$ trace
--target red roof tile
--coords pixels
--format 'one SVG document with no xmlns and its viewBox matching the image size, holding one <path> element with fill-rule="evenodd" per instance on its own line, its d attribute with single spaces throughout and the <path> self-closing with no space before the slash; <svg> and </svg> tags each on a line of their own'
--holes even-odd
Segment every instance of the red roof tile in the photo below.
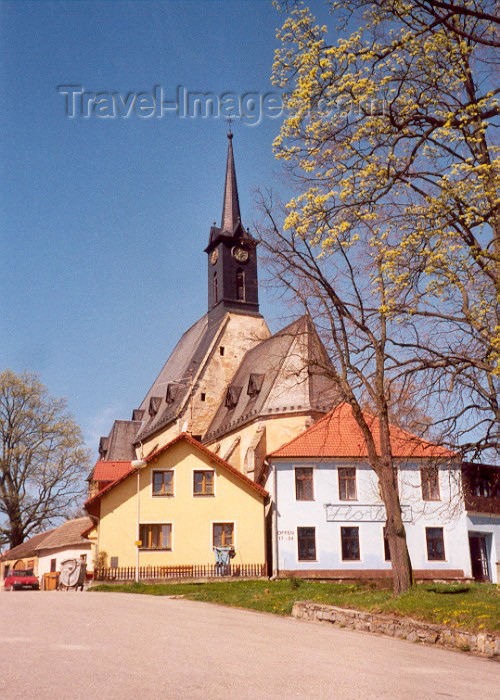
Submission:
<svg viewBox="0 0 500 700">
<path fill-rule="evenodd" d="M 362 433 L 353 415 L 351 406 L 346 403 L 341 403 L 325 416 L 303 433 L 281 447 L 269 456 L 274 457 L 367 457 L 367 451 Z M 393 456 L 397 458 L 450 457 L 455 456 L 453 452 L 445 448 L 426 441 L 391 424 L 391 443 Z M 379 423 L 378 418 L 364 411 L 364 417 L 371 429 L 377 449 L 380 452 Z"/>
<path fill-rule="evenodd" d="M 111 482 L 120 478 L 132 470 L 131 461 L 98 461 L 95 465 L 91 479 L 92 481 L 105 482 Z"/>
</svg>

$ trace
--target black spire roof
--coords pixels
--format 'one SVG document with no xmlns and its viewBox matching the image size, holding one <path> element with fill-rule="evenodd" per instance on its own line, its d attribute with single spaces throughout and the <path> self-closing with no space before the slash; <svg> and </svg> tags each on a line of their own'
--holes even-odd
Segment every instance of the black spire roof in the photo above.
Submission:
<svg viewBox="0 0 500 700">
<path fill-rule="evenodd" d="M 239 223 L 241 226 L 241 218 L 238 193 L 233 151 L 232 144 L 233 135 L 230 130 L 228 135 L 228 148 L 224 194 L 221 227 L 221 232 L 233 234 Z"/>
<path fill-rule="evenodd" d="M 220 239 L 244 239 L 248 241 L 255 241 L 251 235 L 242 225 L 237 183 L 232 142 L 233 138 L 233 134 L 230 130 L 227 135 L 228 141 L 228 148 L 222 214 L 221 225 L 219 229 L 215 224 L 211 227 L 208 246 L 204 251 L 209 252 Z"/>
</svg>

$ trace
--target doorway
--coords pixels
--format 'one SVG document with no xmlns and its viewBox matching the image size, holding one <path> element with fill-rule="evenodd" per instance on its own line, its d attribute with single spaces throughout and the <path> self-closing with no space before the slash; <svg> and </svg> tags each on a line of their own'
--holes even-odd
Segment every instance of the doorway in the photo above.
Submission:
<svg viewBox="0 0 500 700">
<path fill-rule="evenodd" d="M 472 569 L 472 575 L 475 580 L 479 582 L 491 582 L 489 568 L 487 543 L 485 535 L 477 534 L 473 535 L 469 535 L 469 540 Z"/>
</svg>

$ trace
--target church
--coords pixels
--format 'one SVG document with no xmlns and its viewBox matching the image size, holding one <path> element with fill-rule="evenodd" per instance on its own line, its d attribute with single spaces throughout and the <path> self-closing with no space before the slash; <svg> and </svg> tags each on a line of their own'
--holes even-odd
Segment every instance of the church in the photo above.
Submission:
<svg viewBox="0 0 500 700">
<path fill-rule="evenodd" d="M 100 438 L 99 449 L 100 461 L 108 463 L 144 459 L 156 452 L 182 433 L 186 433 L 253 481 L 259 483 L 265 478 L 265 457 L 301 433 L 335 404 L 336 392 L 332 381 L 319 370 L 329 363 L 326 351 L 310 319 L 304 315 L 273 335 L 259 310 L 259 301 L 257 241 L 242 223 L 233 150 L 233 134 L 229 131 L 221 224 L 211 226 L 205 251 L 207 258 L 207 312 L 183 334 L 140 404 L 132 410 L 130 420 L 115 419 L 108 436 Z M 90 475 L 90 496 L 103 486 L 101 480 Z"/>
<path fill-rule="evenodd" d="M 232 575 L 251 576 L 272 574 L 343 580 L 391 577 L 391 561 L 384 530 L 385 512 L 374 473 L 369 464 L 363 438 L 347 404 L 342 403 L 328 371 L 331 362 L 310 318 L 303 315 L 273 335 L 259 309 L 257 241 L 242 223 L 233 150 L 233 134 L 229 133 L 221 224 L 210 228 L 207 246 L 207 311 L 181 338 L 129 420 L 115 419 L 108 436 L 100 438 L 99 459 L 89 477 L 89 497 L 84 507 L 96 525 L 90 535 L 101 555 L 107 555 L 112 576 L 138 577 L 205 576 L 215 552 L 232 552 Z M 498 504 L 495 486 L 475 488 L 473 502 L 462 496 L 460 460 L 450 451 L 391 426 L 392 451 L 397 462 L 403 516 L 416 577 L 420 579 L 498 581 Z"/>
</svg>

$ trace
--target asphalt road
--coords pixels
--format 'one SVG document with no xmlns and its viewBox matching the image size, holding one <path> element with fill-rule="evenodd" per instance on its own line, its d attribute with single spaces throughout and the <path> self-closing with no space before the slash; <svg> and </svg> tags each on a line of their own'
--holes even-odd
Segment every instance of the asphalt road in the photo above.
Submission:
<svg viewBox="0 0 500 700">
<path fill-rule="evenodd" d="M 182 600 L 127 594 L 25 591 L 0 594 L 0 698 L 38 700 L 121 698 L 137 700 L 191 698 L 217 699 L 236 698 L 326 698 L 374 700 L 378 698 L 417 699 L 425 698 L 498 699 L 500 695 L 500 663 L 460 653 L 308 622 Z"/>
</svg>

